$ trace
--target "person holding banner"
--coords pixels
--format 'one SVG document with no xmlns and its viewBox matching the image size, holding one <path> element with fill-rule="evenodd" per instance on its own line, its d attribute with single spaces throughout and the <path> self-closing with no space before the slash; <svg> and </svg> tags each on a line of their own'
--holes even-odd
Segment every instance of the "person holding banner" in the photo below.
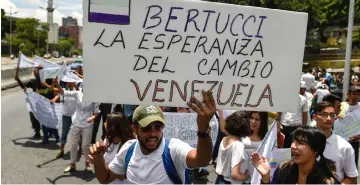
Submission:
<svg viewBox="0 0 360 185">
<path fill-rule="evenodd" d="M 78 91 L 71 91 L 65 90 L 60 86 L 57 78 L 54 78 L 53 81 L 54 87 L 58 88 L 60 94 L 61 94 L 65 97 L 70 96 L 76 98 L 76 103 L 75 118 L 72 123 L 73 125 L 70 131 L 71 137 L 71 162 L 68 167 L 64 169 L 64 173 L 73 172 L 71 171 L 76 171 L 77 153 L 78 145 L 81 139 L 82 147 L 82 151 L 84 152 L 85 162 L 85 171 L 93 171 L 88 161 L 88 157 L 89 151 L 88 149 L 91 143 L 91 139 L 94 121 L 95 118 L 99 112 L 99 104 L 90 102 L 83 102 L 83 90 L 81 89 Z"/>
<path fill-rule="evenodd" d="M 96 171 L 96 175 L 100 183 L 105 183 L 110 182 L 117 178 L 122 179 L 127 179 L 130 183 L 151 184 L 188 184 L 190 180 L 188 169 L 207 166 L 211 159 L 212 147 L 212 141 L 209 134 L 210 130 L 209 124 L 216 111 L 216 105 L 211 91 L 201 91 L 204 99 L 204 104 L 193 96 L 187 104 L 193 110 L 197 113 L 198 134 L 197 148 L 195 149 L 188 144 L 178 139 L 164 139 L 164 135 L 163 131 L 165 124 L 165 119 L 160 106 L 151 105 L 147 106 L 141 105 L 136 108 L 133 115 L 134 129 L 136 130 L 137 140 L 131 140 L 124 144 L 112 162 L 108 166 L 104 160 L 103 155 L 106 150 L 106 146 L 101 140 L 90 148 L 90 158 L 94 163 Z"/>
<path fill-rule="evenodd" d="M 355 183 L 358 175 L 357 166 L 355 163 L 355 154 L 354 150 L 350 144 L 344 139 L 333 132 L 332 129 L 334 125 L 335 120 L 337 116 L 334 105 L 328 102 L 320 102 L 317 107 L 315 115 L 316 125 L 325 135 L 327 139 L 326 146 L 324 152 L 324 156 L 332 160 L 336 163 L 336 176 L 339 181 L 344 184 L 351 184 Z"/>
<path fill-rule="evenodd" d="M 260 174 L 262 177 L 261 184 L 266 184 L 339 184 L 339 182 L 335 175 L 336 171 L 335 163 L 323 156 L 326 144 L 326 137 L 318 128 L 307 126 L 301 126 L 294 131 L 292 135 L 291 152 L 292 156 L 292 160 L 282 162 L 276 169 L 272 177 L 270 177 L 270 165 L 268 161 L 264 156 L 260 157 L 258 153 L 254 152 L 252 155 L 252 162 L 255 168 Z M 320 158 L 319 162 L 316 158 Z"/>
<path fill-rule="evenodd" d="M 15 75 L 14 78 L 17 82 L 20 87 L 25 91 L 23 92 L 27 92 L 28 87 L 29 88 L 33 91 L 31 92 L 38 92 L 39 87 L 40 89 L 41 84 L 39 72 L 42 68 L 41 66 L 35 67 L 34 66 L 33 73 L 35 79 L 30 80 L 25 86 L 19 77 L 19 64 L 16 69 Z M 29 111 L 30 118 L 32 125 L 33 130 L 34 128 L 35 136 L 34 134 L 33 138 L 40 138 L 41 136 L 40 132 L 41 128 L 40 122 L 36 119 L 32 111 Z"/>
<path fill-rule="evenodd" d="M 217 159 L 216 172 L 218 175 L 215 184 L 241 184 L 250 177 L 247 172 L 248 166 L 248 154 L 246 153 L 244 144 L 240 141 L 245 137 L 248 136 L 251 131 L 250 129 L 249 116 L 247 112 L 243 111 L 237 111 L 227 117 L 225 121 L 220 121 L 226 123 L 221 123 L 222 130 L 227 136 L 223 138 L 223 139 L 220 145 L 219 152 Z M 222 111 L 220 111 L 220 120 L 224 120 Z"/>
<path fill-rule="evenodd" d="M 347 102 L 342 102 L 341 105 L 341 111 L 339 115 L 339 117 L 343 117 L 355 111 L 356 110 L 360 109 L 360 105 L 359 101 L 360 97 L 360 89 L 356 87 L 352 86 L 353 87 L 350 87 L 346 95 L 347 95 Z M 355 152 L 355 159 L 356 167 L 358 167 L 359 153 L 359 145 L 360 135 L 355 135 L 350 138 L 349 142 L 352 146 Z"/>
<path fill-rule="evenodd" d="M 63 110 L 62 123 L 62 127 L 61 142 L 60 151 L 57 155 L 56 158 L 60 158 L 60 157 L 64 156 L 64 150 L 67 139 L 68 133 L 69 133 L 72 122 L 72 116 L 74 115 L 76 108 L 76 97 L 66 96 L 61 96 L 61 97 L 63 104 Z M 73 91 L 77 91 L 79 90 L 75 83 L 73 82 L 65 82 L 64 81 L 66 90 Z"/>
</svg>

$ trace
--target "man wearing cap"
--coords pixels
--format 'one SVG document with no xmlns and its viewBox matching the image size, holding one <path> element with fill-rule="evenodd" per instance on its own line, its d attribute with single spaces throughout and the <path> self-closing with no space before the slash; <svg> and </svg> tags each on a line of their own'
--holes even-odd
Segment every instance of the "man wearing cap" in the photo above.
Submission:
<svg viewBox="0 0 360 185">
<path fill-rule="evenodd" d="M 202 94 L 204 99 L 204 103 L 202 103 L 194 97 L 191 98 L 187 105 L 198 114 L 197 119 L 198 130 L 197 134 L 198 138 L 196 150 L 186 143 L 178 139 L 172 139 L 165 141 L 163 130 L 166 125 L 162 111 L 158 106 L 152 105 L 146 106 L 142 105 L 136 108 L 133 115 L 134 128 L 137 135 L 137 139 L 131 140 L 124 144 L 112 162 L 107 166 L 104 160 L 103 155 L 107 148 L 101 140 L 90 148 L 90 161 L 95 167 L 96 176 L 100 183 L 109 183 L 117 178 L 121 180 L 126 179 L 126 183 L 151 184 L 170 184 L 174 183 L 173 179 L 168 176 L 163 155 L 167 145 L 170 152 L 169 152 L 178 176 L 183 185 L 186 182 L 185 171 L 187 169 L 202 167 L 208 165 L 211 159 L 212 149 L 212 142 L 209 133 L 210 130 L 209 123 L 216 111 L 215 102 L 211 93 L 203 91 Z M 132 156 L 129 160 L 128 156 L 133 146 Z"/>
</svg>

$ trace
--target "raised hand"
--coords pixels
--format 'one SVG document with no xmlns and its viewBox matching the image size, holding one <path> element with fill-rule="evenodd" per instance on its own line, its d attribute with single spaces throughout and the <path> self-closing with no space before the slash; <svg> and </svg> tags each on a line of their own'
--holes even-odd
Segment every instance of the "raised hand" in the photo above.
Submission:
<svg viewBox="0 0 360 185">
<path fill-rule="evenodd" d="M 202 92 L 204 103 L 202 103 L 197 99 L 193 96 L 191 98 L 187 105 L 198 114 L 197 117 L 197 122 L 199 130 L 200 131 L 205 131 L 208 129 L 210 120 L 211 120 L 216 112 L 216 107 L 214 99 L 211 91 L 204 92 L 206 91 L 202 90 Z"/>
<path fill-rule="evenodd" d="M 262 176 L 270 176 L 270 165 L 266 158 L 262 156 L 260 157 L 258 153 L 257 152 L 253 152 L 252 155 L 252 162 L 255 168 L 259 173 Z"/>
<path fill-rule="evenodd" d="M 88 162 L 92 164 L 97 164 L 101 163 L 104 159 L 103 156 L 107 149 L 107 148 L 106 144 L 102 141 L 98 141 L 89 148 L 90 152 L 88 156 L 89 156 L 89 160 Z"/>
</svg>

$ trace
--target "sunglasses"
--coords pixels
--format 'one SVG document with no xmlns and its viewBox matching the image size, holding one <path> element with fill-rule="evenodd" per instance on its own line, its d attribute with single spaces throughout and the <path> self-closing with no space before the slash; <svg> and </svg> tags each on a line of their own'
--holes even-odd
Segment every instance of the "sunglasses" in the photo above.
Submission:
<svg viewBox="0 0 360 185">
<path fill-rule="evenodd" d="M 330 116 L 331 119 L 335 119 L 337 117 L 336 113 L 332 113 L 322 112 L 318 114 L 323 118 L 327 118 L 326 119 Z"/>
<path fill-rule="evenodd" d="M 164 124 L 160 123 L 154 123 L 156 124 L 151 124 L 145 127 L 142 127 L 140 126 L 141 131 L 145 133 L 149 133 L 150 132 L 154 129 L 157 131 L 161 131 L 164 127 Z"/>
</svg>

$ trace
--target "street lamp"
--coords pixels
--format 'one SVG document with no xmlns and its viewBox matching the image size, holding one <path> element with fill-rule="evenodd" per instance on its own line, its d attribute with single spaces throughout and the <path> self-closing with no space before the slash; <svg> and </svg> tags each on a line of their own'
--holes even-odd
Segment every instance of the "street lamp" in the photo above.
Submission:
<svg viewBox="0 0 360 185">
<path fill-rule="evenodd" d="M 38 52 L 40 53 L 39 48 L 39 34 L 41 30 L 42 32 L 42 28 L 39 24 L 36 28 L 38 32 L 38 36 L 37 45 Z"/>
<path fill-rule="evenodd" d="M 11 59 L 13 59 L 12 54 L 12 15 L 14 15 L 18 13 L 19 12 L 14 12 L 13 14 L 12 9 L 12 7 L 10 7 L 10 17 L 9 15 L 10 21 L 9 19 L 10 23 L 10 43 L 9 52 Z"/>
</svg>

